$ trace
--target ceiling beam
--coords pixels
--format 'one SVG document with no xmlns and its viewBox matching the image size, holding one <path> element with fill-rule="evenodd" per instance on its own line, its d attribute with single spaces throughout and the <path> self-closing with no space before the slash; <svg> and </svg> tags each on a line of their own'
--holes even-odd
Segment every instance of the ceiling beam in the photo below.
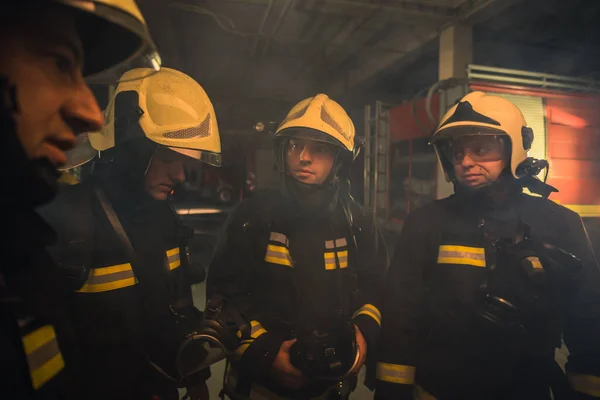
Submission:
<svg viewBox="0 0 600 400">
<path fill-rule="evenodd" d="M 436 3 L 427 3 L 420 0 L 402 0 L 391 3 L 375 2 L 377 3 L 367 2 L 363 2 L 359 0 L 314 0 L 311 5 L 315 4 L 323 10 L 331 8 L 348 12 L 358 12 L 364 15 L 365 10 L 377 11 L 378 10 L 393 13 L 428 17 L 435 19 L 451 19 L 454 15 L 454 6 L 443 5 Z M 269 0 L 208 0 L 208 3 L 212 2 L 227 3 L 239 3 L 262 4 L 268 3 Z"/>
<path fill-rule="evenodd" d="M 170 11 L 167 3 L 156 0 L 139 1 L 139 5 L 149 28 L 150 32 L 155 32 L 152 36 L 159 51 L 164 65 L 179 70 L 183 68 L 179 45 L 175 35 L 175 27 L 170 16 Z"/>
<path fill-rule="evenodd" d="M 460 22 L 468 24 L 475 24 L 480 23 L 502 11 L 520 0 L 473 0 L 461 4 L 456 10 L 456 16 L 452 22 L 441 22 L 435 25 L 433 21 L 427 25 L 416 25 L 412 36 L 401 35 L 395 40 L 384 40 L 386 48 L 398 49 L 398 53 L 384 53 L 377 57 L 369 57 L 359 54 L 355 57 L 357 65 L 344 73 L 338 74 L 339 78 L 331 80 L 328 91 L 333 96 L 340 96 L 344 93 L 366 82 L 373 82 L 382 74 L 391 70 L 397 71 L 408 64 L 409 60 L 414 60 L 423 54 L 420 49 L 427 44 L 430 49 L 438 39 L 440 31 L 450 24 Z M 412 56 L 407 58 L 411 53 L 416 53 Z"/>
</svg>

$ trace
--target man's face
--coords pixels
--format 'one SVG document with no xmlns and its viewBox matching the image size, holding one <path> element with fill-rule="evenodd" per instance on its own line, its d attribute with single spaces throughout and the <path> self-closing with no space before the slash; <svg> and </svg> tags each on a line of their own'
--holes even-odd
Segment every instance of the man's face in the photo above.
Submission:
<svg viewBox="0 0 600 400">
<path fill-rule="evenodd" d="M 312 140 L 291 138 L 287 145 L 286 156 L 287 172 L 294 178 L 300 182 L 308 184 L 323 184 L 332 170 L 335 158 L 335 147 L 325 143 Z"/>
<path fill-rule="evenodd" d="M 11 84 L 16 86 L 17 102 L 19 109 L 16 117 L 17 135 L 29 159 L 40 158 L 47 158 L 57 167 L 64 165 L 67 160 L 65 151 L 73 147 L 75 143 L 75 136 L 84 132 L 99 130 L 102 126 L 103 116 L 93 95 L 82 76 L 82 48 L 75 26 L 75 14 L 66 9 L 54 6 L 46 6 L 43 11 L 33 12 L 30 17 L 9 26 L 0 27 L 0 75 L 6 76 Z"/>
<path fill-rule="evenodd" d="M 145 190 L 156 200 L 166 200 L 176 184 L 183 182 L 185 178 L 185 172 L 184 165 L 195 162 L 191 158 L 176 152 L 164 146 L 159 146 L 152 159 L 146 173 L 145 182 Z"/>
<path fill-rule="evenodd" d="M 486 185 L 497 180 L 507 165 L 505 151 L 504 139 L 496 136 L 467 136 L 452 140 L 451 151 L 451 159 L 453 163 L 456 177 L 460 184 L 467 187 L 476 188 Z"/>
</svg>

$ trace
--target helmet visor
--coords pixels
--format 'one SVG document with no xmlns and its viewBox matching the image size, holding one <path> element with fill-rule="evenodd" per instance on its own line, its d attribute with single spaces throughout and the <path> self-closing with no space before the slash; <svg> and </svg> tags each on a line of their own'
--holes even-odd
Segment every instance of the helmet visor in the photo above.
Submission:
<svg viewBox="0 0 600 400">
<path fill-rule="evenodd" d="M 222 161 L 221 154 L 213 152 L 206 151 L 194 149 L 183 148 L 171 147 L 167 147 L 171 150 L 178 153 L 186 156 L 192 159 L 217 167 L 221 167 Z"/>
<path fill-rule="evenodd" d="M 457 129 L 451 129 L 434 139 L 433 144 L 441 155 L 449 162 L 453 165 L 457 165 L 461 163 L 466 156 L 475 162 L 490 162 L 503 160 L 507 153 L 507 135 L 500 131 L 489 129 L 484 129 L 472 127 L 466 130 L 464 126 Z"/>
<path fill-rule="evenodd" d="M 325 143 L 339 147 L 345 150 L 347 150 L 345 146 L 341 142 L 335 138 L 325 133 L 320 131 L 307 128 L 292 128 L 281 131 L 275 137 L 298 139 L 303 139 L 315 141 Z"/>
<path fill-rule="evenodd" d="M 80 166 L 86 163 L 91 160 L 96 156 L 97 152 L 91 145 L 87 132 L 82 134 L 77 135 L 76 139 L 76 143 L 74 147 L 66 152 L 67 158 L 67 163 L 63 166 L 57 169 L 61 171 L 66 171 Z"/>
<path fill-rule="evenodd" d="M 184 379 L 226 358 L 228 355 L 223 344 L 219 342 L 216 338 L 210 335 L 195 334 L 183 343 L 179 349 L 177 359 L 177 367 L 180 377 Z"/>
</svg>

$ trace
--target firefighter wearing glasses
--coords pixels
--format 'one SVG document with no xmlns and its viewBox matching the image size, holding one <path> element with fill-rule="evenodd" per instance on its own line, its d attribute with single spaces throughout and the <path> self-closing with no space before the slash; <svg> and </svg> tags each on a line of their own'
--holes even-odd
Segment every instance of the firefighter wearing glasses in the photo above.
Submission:
<svg viewBox="0 0 600 400">
<path fill-rule="evenodd" d="M 386 317 L 382 329 L 382 349 L 377 367 L 376 399 L 549 399 L 592 398 L 600 396 L 600 273 L 580 216 L 546 198 L 554 189 L 535 177 L 547 163 L 526 157 L 534 137 L 520 110 L 508 100 L 481 92 L 472 92 L 446 113 L 431 140 L 449 181 L 454 184 L 455 194 L 414 211 L 406 220 L 390 268 L 383 313 Z M 567 377 L 554 360 L 555 351 L 563 337 L 570 353 L 566 367 Z M 535 196 L 522 193 L 526 186 Z"/>
<path fill-rule="evenodd" d="M 35 211 L 35 207 L 50 201 L 56 195 L 58 168 L 64 165 L 67 159 L 66 150 L 72 148 L 78 135 L 101 128 L 103 121 L 102 113 L 84 78 L 102 75 L 138 63 L 158 71 L 160 63 L 143 17 L 133 0 L 107 0 L 83 1 L 57 0 L 49 1 L 22 0 L 1 2 L 0 7 L 0 82 L 1 178 L 8 189 L 1 197 L 3 229 L 8 233 L 2 243 L 3 260 L 0 267 L 0 385 L 2 397 L 24 399 L 52 399 L 87 398 L 86 393 L 78 388 L 77 343 L 66 315 L 60 283 L 54 274 L 53 263 L 43 248 L 53 242 L 54 233 Z"/>
<path fill-rule="evenodd" d="M 341 106 L 323 93 L 302 101 L 292 108 L 275 133 L 278 166 L 281 173 L 281 190 L 258 194 L 241 204 L 228 221 L 222 243 L 209 269 L 207 295 L 218 294 L 228 299 L 251 325 L 249 337 L 243 337 L 225 383 L 227 396 L 236 399 L 241 397 L 258 398 L 347 398 L 355 383 L 355 377 L 370 351 L 376 347 L 381 321 L 379 299 L 387 258 L 383 242 L 374 219 L 350 198 L 348 180 L 349 168 L 357 152 L 352 121 Z"/>
</svg>

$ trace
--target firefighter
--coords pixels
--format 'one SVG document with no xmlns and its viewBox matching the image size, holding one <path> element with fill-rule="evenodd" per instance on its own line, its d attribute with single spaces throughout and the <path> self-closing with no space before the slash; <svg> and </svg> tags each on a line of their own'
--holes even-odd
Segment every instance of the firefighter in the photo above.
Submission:
<svg viewBox="0 0 600 400">
<path fill-rule="evenodd" d="M 108 108 L 106 125 L 101 132 L 89 135 L 91 145 L 103 154 L 95 164 L 91 179 L 63 189 L 56 200 L 42 212 L 58 233 L 58 244 L 51 249 L 65 280 L 73 289 L 69 310 L 75 332 L 80 339 L 83 376 L 88 399 L 179 399 L 178 388 L 187 387 L 192 399 L 208 399 L 206 380 L 210 370 L 205 370 L 184 380 L 178 375 L 175 360 L 179 345 L 202 317 L 192 302 L 191 284 L 199 282 L 187 249 L 188 232 L 167 200 L 173 189 L 185 179 L 185 166 L 192 167 L 200 161 L 219 166 L 221 149 L 216 117 L 211 101 L 198 83 L 180 71 L 164 68 L 155 73 L 147 68 L 137 68 L 124 73 Z"/>
<path fill-rule="evenodd" d="M 43 1 L 23 0 L 0 3 L 0 83 L 1 177 L 5 188 L 1 197 L 2 223 L 5 234 L 2 243 L 3 260 L 0 269 L 0 389 L 2 397 L 24 399 L 72 399 L 86 397 L 77 387 L 76 343 L 65 315 L 59 283 L 55 278 L 52 261 L 44 249 L 53 239 L 53 232 L 35 211 L 35 207 L 48 201 L 54 196 L 57 186 L 58 169 L 66 160 L 65 151 L 74 145 L 76 135 L 102 127 L 102 114 L 83 77 L 97 75 L 131 63 L 145 60 L 160 68 L 159 58 L 152 56 L 154 47 L 143 18 L 134 1 Z"/>
<path fill-rule="evenodd" d="M 549 200 L 547 195 L 556 190 L 535 177 L 549 164 L 526 156 L 533 140 L 533 134 L 519 109 L 505 98 L 472 91 L 446 113 L 431 140 L 448 180 L 454 184 L 455 193 L 412 212 L 406 220 L 390 266 L 384 307 L 385 319 L 382 332 L 382 349 L 377 367 L 376 399 L 550 399 L 591 398 L 600 396 L 600 281 L 599 270 L 581 219 L 576 213 Z M 567 378 L 555 361 L 555 349 L 561 346 L 561 337 L 568 347 Z M 522 193 L 525 186 L 532 194 Z"/>
<path fill-rule="evenodd" d="M 376 348 L 381 322 L 379 298 L 388 257 L 375 220 L 350 197 L 348 177 L 350 166 L 358 151 L 353 123 L 342 107 L 323 93 L 302 101 L 292 108 L 275 133 L 277 165 L 281 174 L 280 189 L 257 194 L 241 203 L 230 216 L 208 272 L 207 293 L 209 302 L 213 295 L 222 296 L 232 303 L 251 327 L 250 337 L 243 339 L 227 372 L 224 393 L 232 399 L 260 396 L 271 398 L 346 398 L 356 384 L 356 376 L 371 349 Z"/>
</svg>

